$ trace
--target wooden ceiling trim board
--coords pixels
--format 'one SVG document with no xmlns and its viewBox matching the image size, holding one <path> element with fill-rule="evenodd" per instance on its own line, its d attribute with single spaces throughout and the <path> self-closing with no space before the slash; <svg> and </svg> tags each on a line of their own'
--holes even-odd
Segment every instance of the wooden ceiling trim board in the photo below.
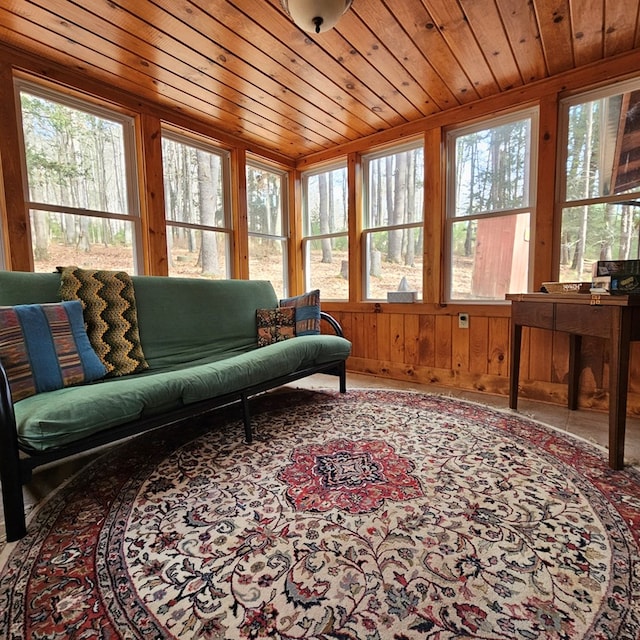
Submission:
<svg viewBox="0 0 640 640">
<path fill-rule="evenodd" d="M 207 24 L 208 30 L 207 35 L 193 29 L 183 21 L 163 10 L 154 17 L 154 25 L 143 21 L 136 30 L 139 37 L 143 32 L 147 41 L 152 40 L 148 35 L 160 32 L 171 35 L 171 41 L 166 48 L 173 51 L 180 51 L 183 58 L 189 61 L 189 65 L 207 74 L 214 83 L 219 76 L 227 86 L 241 86 L 248 97 L 256 101 L 256 110 L 260 109 L 260 102 L 254 98 L 256 92 L 267 91 L 298 111 L 300 104 L 307 101 L 316 106 L 317 119 L 331 129 L 343 130 L 344 124 L 341 119 L 333 116 L 328 108 L 332 103 L 324 93 L 280 65 L 275 66 L 275 62 L 253 45 L 241 39 L 224 26 L 196 7 L 189 10 L 184 16 L 200 25 Z M 364 108 L 357 114 L 370 121 L 368 131 L 379 127 L 381 123 L 371 112 Z M 232 42 L 247 55 L 256 56 L 248 63 L 235 53 L 229 46 Z M 115 12 L 114 19 L 127 9 L 111 0 L 109 4 Z M 342 111 L 342 106 L 335 105 L 335 112 Z M 264 71 L 270 68 L 272 73 Z"/>
<path fill-rule="evenodd" d="M 536 0 L 534 7 L 543 50 L 547 67 L 550 74 L 555 75 L 574 67 L 573 49 L 572 44 L 569 0 Z"/>
<path fill-rule="evenodd" d="M 410 98 L 397 88 L 388 78 L 405 78 L 407 84 L 402 89 L 408 88 L 413 81 L 399 64 L 394 69 L 395 75 L 389 76 L 385 73 L 367 57 L 358 54 L 347 38 L 343 36 L 341 31 L 335 28 L 319 35 L 317 40 L 312 41 L 310 37 L 300 34 L 290 37 L 301 37 L 312 47 L 323 53 L 327 65 L 334 67 L 342 85 L 350 96 L 359 87 L 369 92 L 371 97 L 368 103 L 370 109 L 386 120 L 389 125 L 395 126 L 412 118 L 422 117 L 422 112 L 417 109 Z M 375 41 L 368 28 L 353 14 L 342 18 L 340 25 L 349 38 L 353 38 L 355 33 L 360 38 L 366 39 L 368 47 L 380 45 L 369 44 Z M 416 86 L 425 102 L 429 98 L 421 88 Z M 349 96 L 345 96 L 344 105 L 348 108 Z M 384 69 L 388 70 L 389 66 L 385 61 Z M 292 29 L 299 30 L 292 22 Z"/>
<path fill-rule="evenodd" d="M 409 96 L 422 116 L 433 113 L 435 105 L 440 110 L 459 102 L 435 72 L 421 50 L 397 21 L 397 17 L 379 0 L 376 4 L 365 2 L 355 2 L 351 11 L 358 16 L 373 34 L 369 40 L 372 44 L 367 52 L 368 56 L 387 78 L 393 78 L 399 90 L 405 92 L 412 90 Z M 357 42 L 367 42 L 366 35 L 362 38 L 356 33 L 352 33 L 345 24 L 345 31 Z M 436 87 L 434 80 L 441 85 L 435 94 Z M 376 44 L 377 37 L 382 44 Z M 443 94 L 443 86 L 446 90 Z"/>
<path fill-rule="evenodd" d="M 321 34 L 323 46 L 331 38 L 335 47 L 340 49 L 341 54 L 333 58 L 341 58 L 341 65 L 333 66 L 313 39 L 302 32 L 292 22 L 287 21 L 288 31 L 283 41 L 287 44 L 298 42 L 300 47 L 305 49 L 305 59 L 314 59 L 306 56 L 307 51 L 313 56 L 319 55 L 323 61 L 316 67 L 325 67 L 324 72 L 332 77 L 332 83 L 336 84 L 340 91 L 348 94 L 342 101 L 335 101 L 344 109 L 358 115 L 377 129 L 393 126 L 405 120 L 402 112 L 409 112 L 414 108 L 406 97 L 396 91 L 391 83 L 369 63 L 360 56 L 354 56 L 353 48 L 342 37 L 336 29 Z M 263 13 L 270 8 L 267 3 L 258 5 L 252 0 L 251 9 L 255 12 L 257 7 Z M 333 100 L 332 94 L 323 96 L 325 100 Z M 282 13 L 278 10 L 278 17 L 284 19 Z M 336 75 L 331 70 L 332 65 Z M 373 117 L 378 122 L 372 122 Z"/>
<path fill-rule="evenodd" d="M 406 0 L 401 3 L 394 4 L 392 8 L 395 18 L 420 50 L 425 60 L 425 64 L 433 69 L 433 73 L 437 75 L 446 86 L 454 90 L 452 92 L 457 104 L 464 104 L 475 100 L 479 97 L 475 89 L 459 63 L 448 47 L 444 39 L 420 0 Z M 430 86 L 430 77 L 425 77 L 426 87 Z M 444 108 L 455 106 L 447 103 Z"/>
<path fill-rule="evenodd" d="M 635 40 L 635 36 L 637 28 L 637 12 L 630 14 L 628 5 L 618 0 L 605 0 L 604 46 L 604 56 L 610 56 L 619 54 L 632 48 Z"/>
<path fill-rule="evenodd" d="M 523 84 L 523 80 L 504 28 L 502 24 L 502 19 L 494 0 L 480 3 L 475 0 L 459 0 L 470 27 L 474 35 L 501 90 L 504 91 Z"/>
<path fill-rule="evenodd" d="M 224 48 L 232 52 L 236 57 L 268 74 L 270 78 L 277 81 L 284 71 L 286 77 L 282 81 L 283 86 L 287 86 L 292 76 L 298 79 L 303 79 L 306 84 L 301 96 L 304 101 L 311 99 L 311 90 L 316 97 L 318 111 L 333 105 L 331 112 L 340 113 L 340 120 L 332 116 L 336 123 L 325 120 L 326 125 L 351 138 L 355 135 L 362 135 L 380 126 L 380 120 L 374 120 L 366 105 L 362 100 L 352 101 L 350 105 L 354 117 L 349 119 L 351 132 L 347 133 L 343 117 L 345 104 L 337 101 L 333 97 L 337 91 L 343 90 L 320 64 L 316 65 L 292 50 L 265 28 L 271 24 L 267 18 L 259 25 L 244 13 L 242 9 L 228 1 L 224 15 L 210 15 L 209 10 L 210 2 L 191 1 L 208 19 L 218 21 L 227 35 L 231 32 L 233 36 L 224 41 Z M 252 43 L 259 43 L 266 52 L 259 54 L 271 60 L 268 67 L 263 64 L 264 58 L 257 61 L 253 55 L 256 50 Z M 206 39 L 215 34 L 201 33 Z M 175 3 L 165 3 L 170 9 Z M 263 10 L 270 6 L 265 4 Z"/>
<path fill-rule="evenodd" d="M 102 38 L 107 44 L 105 50 L 119 51 L 118 62 L 129 67 L 133 73 L 142 73 L 149 76 L 149 84 L 153 84 L 154 80 L 160 80 L 165 87 L 169 86 L 201 103 L 203 113 L 207 113 L 212 105 L 211 98 L 202 87 L 206 82 L 206 75 L 174 58 L 169 62 L 159 59 L 165 55 L 158 56 L 158 64 L 145 59 L 139 43 L 135 38 L 112 23 L 101 20 L 99 16 L 90 15 L 98 35 L 89 34 L 74 25 L 87 23 L 86 11 L 79 7 L 74 11 L 69 11 L 67 20 L 57 23 L 52 20 L 47 21 L 52 27 L 59 26 L 61 30 L 58 34 L 90 49 L 96 45 L 95 38 Z M 337 132 L 306 117 L 302 112 L 290 109 L 285 115 L 270 108 L 268 95 L 261 105 L 256 100 L 251 101 L 231 87 L 224 87 L 226 96 L 218 94 L 219 102 L 218 107 L 227 113 L 232 114 L 240 107 L 247 109 L 247 119 L 257 126 L 273 132 L 278 136 L 290 137 L 294 140 L 293 134 L 304 137 L 312 144 L 324 147 L 335 143 Z M 44 16 L 34 15 L 35 21 L 39 24 L 45 24 Z M 342 136 L 344 141 L 354 138 L 354 132 L 350 130 L 350 136 Z M 167 70 L 167 66 L 178 70 L 178 74 Z M 282 108 L 282 104 L 273 100 L 274 106 Z M 55 5 L 57 0 L 47 0 L 48 4 Z M 194 89 L 199 89 L 201 95 L 194 95 Z M 115 42 L 120 42 L 121 49 L 116 49 Z M 76 23 L 71 25 L 71 18 Z"/>
<path fill-rule="evenodd" d="M 409 99 L 396 89 L 389 80 L 369 63 L 364 67 L 351 67 L 344 63 L 353 57 L 353 48 L 341 37 L 337 38 L 338 46 L 349 50 L 350 54 L 339 61 L 322 49 L 323 41 L 329 37 L 330 33 L 325 33 L 318 37 L 318 42 L 311 36 L 303 32 L 273 4 L 266 3 L 259 5 L 262 21 L 266 12 L 271 26 L 274 47 L 269 47 L 272 52 L 279 48 L 287 47 L 283 56 L 284 63 L 300 65 L 300 60 L 330 81 L 338 91 L 338 96 L 333 98 L 346 109 L 350 111 L 352 99 L 356 98 L 384 118 L 389 111 L 397 124 L 397 117 L 404 118 L 403 113 L 409 113 L 413 107 Z M 244 12 L 256 12 L 256 0 L 228 0 Z M 357 23 L 356 28 L 362 30 L 365 26 Z M 345 68 L 353 75 L 345 77 Z M 332 30 L 331 35 L 336 34 L 339 30 Z M 307 75 L 305 70 L 301 68 L 302 75 Z M 331 91 L 327 91 L 328 96 L 334 95 Z M 422 112 L 415 111 L 419 118 Z M 380 101 L 387 106 L 376 104 Z M 358 92 L 359 84 L 363 88 Z M 365 97 L 364 91 L 369 91 Z M 273 21 L 269 18 L 273 15 Z"/>
<path fill-rule="evenodd" d="M 569 0 L 572 29 L 572 40 L 574 51 L 574 61 L 577 66 L 582 66 L 601 59 L 604 54 L 604 0 Z"/>
<path fill-rule="evenodd" d="M 495 94 L 500 88 L 478 44 L 458 1 L 446 0 L 426 0 L 428 11 L 433 21 L 456 58 L 465 70 L 467 76 L 480 97 L 485 97 Z"/>
<path fill-rule="evenodd" d="M 522 0 L 496 0 L 497 5 L 508 37 L 524 82 L 526 84 L 542 79 L 548 75 L 533 8 L 530 3 Z"/>
<path fill-rule="evenodd" d="M 75 43 L 69 38 L 46 30 L 38 25 L 32 24 L 28 27 L 36 35 L 42 31 L 39 41 L 33 41 L 32 51 L 46 59 L 49 46 L 62 46 L 70 53 L 65 53 L 62 59 L 69 67 L 87 73 L 87 63 L 100 67 L 104 71 L 103 80 L 133 93 L 145 96 L 148 100 L 163 101 L 176 110 L 184 110 L 205 119 L 212 118 L 227 123 L 229 133 L 233 135 L 244 136 L 263 146 L 268 143 L 279 147 L 284 143 L 290 145 L 300 145 L 300 136 L 292 133 L 284 127 L 280 127 L 266 120 L 255 123 L 213 104 L 202 101 L 198 109 L 199 102 L 194 96 L 189 104 L 183 103 L 186 93 L 167 85 L 157 83 L 147 86 L 152 80 L 143 74 L 101 54 L 83 49 L 78 55 L 83 55 L 82 60 L 72 53 Z M 0 33 L 5 42 L 12 43 L 20 39 L 14 32 L 10 32 L 0 27 Z M 287 155 L 291 155 L 290 149 L 281 151 Z M 4 12 L 0 7 L 0 22 Z"/>
<path fill-rule="evenodd" d="M 344 68 L 352 70 L 350 66 L 352 58 L 358 56 L 358 51 L 349 41 L 358 42 L 363 38 L 367 43 L 375 41 L 376 37 L 371 35 L 371 30 L 356 17 L 350 16 L 352 9 L 340 21 L 337 27 L 330 32 L 324 33 L 316 39 L 306 35 L 292 23 L 289 31 L 281 37 L 289 39 L 294 38 L 306 43 L 317 50 L 324 58 L 325 62 L 329 69 L 334 68 L 339 77 L 344 75 Z M 421 111 L 436 112 L 452 104 L 458 104 L 453 95 L 437 75 L 426 70 L 421 70 L 422 77 L 418 83 L 426 96 Z M 384 90 L 394 94 L 401 95 L 405 87 L 403 78 L 408 74 L 399 72 L 389 77 L 397 84 L 392 85 L 390 79 L 382 78 L 388 87 Z M 368 67 L 365 72 L 381 75 L 379 71 L 372 67 Z M 332 35 L 336 33 L 340 34 L 338 40 Z M 279 3 L 279 0 L 271 0 L 272 4 Z M 395 73 L 399 66 L 389 71 Z M 365 75 L 369 84 L 371 76 Z M 343 33 L 347 36 L 347 40 L 340 35 Z M 361 70 L 354 70 L 359 74 Z M 388 50 L 389 46 L 384 49 Z"/>
</svg>

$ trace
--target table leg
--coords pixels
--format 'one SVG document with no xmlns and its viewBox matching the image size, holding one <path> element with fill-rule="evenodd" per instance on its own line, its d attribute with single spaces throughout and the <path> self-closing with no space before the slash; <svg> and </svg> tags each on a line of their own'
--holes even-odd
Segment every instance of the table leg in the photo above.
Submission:
<svg viewBox="0 0 640 640">
<path fill-rule="evenodd" d="M 622 469 L 624 465 L 624 454 L 628 380 L 630 343 L 631 333 L 631 314 L 625 309 L 616 309 L 620 319 L 612 322 L 610 346 L 611 350 L 609 381 L 609 464 L 612 469 Z"/>
<path fill-rule="evenodd" d="M 513 409 L 517 409 L 518 395 L 519 375 L 521 351 L 522 325 L 512 323 L 510 359 L 510 376 L 509 399 L 509 407 Z"/>
<path fill-rule="evenodd" d="M 569 338 L 570 342 L 569 367 L 568 392 L 568 408 L 575 411 L 578 407 L 579 383 L 581 371 L 581 353 L 582 335 L 570 334 Z"/>
</svg>

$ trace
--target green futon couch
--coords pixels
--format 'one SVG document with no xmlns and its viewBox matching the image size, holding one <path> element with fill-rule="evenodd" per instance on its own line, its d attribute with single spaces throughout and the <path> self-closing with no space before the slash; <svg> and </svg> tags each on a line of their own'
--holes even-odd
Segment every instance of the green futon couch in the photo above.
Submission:
<svg viewBox="0 0 640 640">
<path fill-rule="evenodd" d="M 340 392 L 346 392 L 345 363 L 352 345 L 343 336 L 339 324 L 328 314 L 318 311 L 330 333 L 301 332 L 290 339 L 279 339 L 265 346 L 257 346 L 257 310 L 281 309 L 272 285 L 266 281 L 189 279 L 133 275 L 130 279 L 135 295 L 138 335 L 146 367 L 141 371 L 115 377 L 101 376 L 91 381 L 33 394 L 15 401 L 5 368 L 0 365 L 0 476 L 8 541 L 16 540 L 26 533 L 22 485 L 28 482 L 35 467 L 153 428 L 173 423 L 233 402 L 239 402 L 242 409 L 246 439 L 252 441 L 248 397 L 319 371 L 338 375 Z M 37 305 L 60 302 L 61 273 L 0 272 L 0 306 L 15 309 L 15 305 Z"/>
</svg>

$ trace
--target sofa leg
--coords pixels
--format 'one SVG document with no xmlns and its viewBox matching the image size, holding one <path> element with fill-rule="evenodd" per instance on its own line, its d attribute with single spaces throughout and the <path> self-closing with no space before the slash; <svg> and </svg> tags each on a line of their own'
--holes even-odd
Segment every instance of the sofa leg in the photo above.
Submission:
<svg viewBox="0 0 640 640">
<path fill-rule="evenodd" d="M 249 407 L 249 402 L 247 394 L 242 394 L 241 397 L 242 408 L 245 433 L 245 439 L 248 444 L 252 443 L 252 436 L 251 419 Z"/>
<path fill-rule="evenodd" d="M 346 393 L 346 364 L 344 361 L 340 364 L 339 373 L 339 389 L 340 393 Z"/>
</svg>

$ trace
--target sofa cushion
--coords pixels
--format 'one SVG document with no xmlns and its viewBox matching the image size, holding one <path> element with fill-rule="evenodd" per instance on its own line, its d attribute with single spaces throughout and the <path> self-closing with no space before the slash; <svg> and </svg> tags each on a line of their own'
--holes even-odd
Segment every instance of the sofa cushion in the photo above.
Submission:
<svg viewBox="0 0 640 640">
<path fill-rule="evenodd" d="M 295 307 L 282 307 L 284 308 L 262 309 L 256 310 L 257 330 L 257 345 L 261 347 L 295 337 L 296 311 Z"/>
<path fill-rule="evenodd" d="M 259 349 L 255 345 L 252 351 L 222 359 L 181 365 L 159 372 L 149 371 L 131 376 L 107 379 L 91 384 L 63 389 L 26 398 L 15 406 L 16 423 L 20 444 L 26 448 L 41 451 L 63 445 L 144 416 L 159 414 L 170 409 L 241 391 L 249 386 L 262 384 L 301 368 L 344 359 L 349 355 L 351 343 L 337 336 L 317 336 L 305 336 L 272 344 Z"/>
<path fill-rule="evenodd" d="M 38 393 L 54 390 L 95 380 L 104 376 L 106 369 L 92 348 L 85 329 L 80 301 L 58 303 L 21 305 L 0 308 L 0 358 L 5 368 L 14 402 Z"/>
<path fill-rule="evenodd" d="M 298 336 L 320 334 L 320 293 L 319 288 L 301 295 L 280 300 L 280 307 L 292 307 L 296 308 L 296 327 L 295 334 Z"/>
<path fill-rule="evenodd" d="M 143 371 L 149 367 L 143 354 L 138 327 L 137 311 L 134 288 L 130 276 L 125 272 L 84 269 L 72 266 L 58 268 L 61 274 L 60 295 L 63 300 L 72 300 L 77 299 L 82 302 L 89 338 L 96 352 L 106 366 L 108 377 L 114 377 Z"/>
</svg>

